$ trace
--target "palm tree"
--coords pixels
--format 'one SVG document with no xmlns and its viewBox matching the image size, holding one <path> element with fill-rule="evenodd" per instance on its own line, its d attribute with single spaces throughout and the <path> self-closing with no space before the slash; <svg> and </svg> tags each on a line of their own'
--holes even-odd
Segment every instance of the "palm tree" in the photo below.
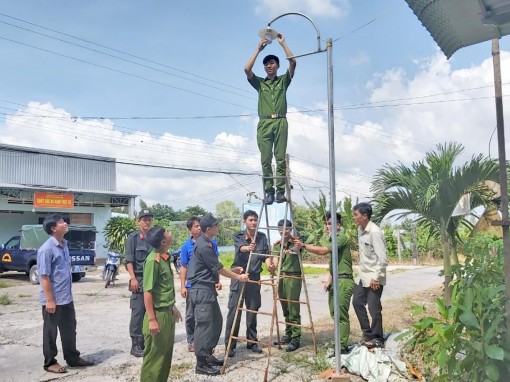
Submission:
<svg viewBox="0 0 510 382">
<path fill-rule="evenodd" d="M 445 295 L 445 302 L 449 307 L 451 298 L 451 291 L 450 282 L 452 277 L 451 256 L 451 250 L 455 248 L 457 227 L 467 222 L 464 216 L 451 216 L 455 208 L 462 196 L 470 193 L 472 206 L 489 205 L 494 197 L 493 192 L 486 185 L 484 181 L 489 180 L 498 181 L 498 164 L 494 161 L 481 155 L 472 158 L 469 162 L 456 166 L 455 162 L 464 149 L 460 143 L 446 143 L 436 145 L 436 151 L 427 152 L 424 160 L 414 163 L 409 168 L 401 163 L 394 165 L 386 165 L 376 173 L 370 190 L 374 193 L 375 208 L 374 219 L 379 220 L 389 215 L 401 218 L 411 215 L 416 216 L 417 223 L 429 228 L 430 235 L 436 235 L 440 239 L 443 252 Z M 459 263 L 455 251 L 454 262 Z"/>
</svg>

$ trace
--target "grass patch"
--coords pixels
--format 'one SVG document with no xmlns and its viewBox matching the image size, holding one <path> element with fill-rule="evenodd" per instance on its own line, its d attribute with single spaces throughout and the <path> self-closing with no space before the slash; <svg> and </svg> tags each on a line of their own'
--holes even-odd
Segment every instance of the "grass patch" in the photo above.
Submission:
<svg viewBox="0 0 510 382">
<path fill-rule="evenodd" d="M 224 252 L 220 253 L 219 260 L 225 268 L 230 269 L 234 261 L 235 256 L 235 252 Z M 303 269 L 305 274 L 307 275 L 326 274 L 329 270 L 326 268 L 304 266 Z M 265 265 L 262 266 L 263 270 L 261 274 L 266 276 L 270 274 L 269 273 Z"/>
<path fill-rule="evenodd" d="M 403 273 L 409 270 L 407 269 L 401 268 L 398 268 L 394 269 L 388 272 L 391 274 L 394 274 Z"/>
<path fill-rule="evenodd" d="M 181 363 L 179 364 L 172 364 L 169 376 L 169 380 L 180 380 L 187 372 L 193 368 L 193 364 L 191 363 Z"/>
<path fill-rule="evenodd" d="M 9 295 L 5 294 L 1 295 L 0 296 L 0 305 L 8 305 L 12 304 L 12 300 Z"/>
<path fill-rule="evenodd" d="M 316 373 L 320 373 L 330 367 L 330 364 L 324 350 L 319 350 L 317 355 L 312 355 L 300 353 L 287 353 L 283 354 L 282 359 L 285 363 L 296 366 L 297 368 L 302 369 Z"/>
<path fill-rule="evenodd" d="M 0 288 L 7 288 L 12 286 L 12 285 L 2 280 L 0 280 Z"/>
</svg>

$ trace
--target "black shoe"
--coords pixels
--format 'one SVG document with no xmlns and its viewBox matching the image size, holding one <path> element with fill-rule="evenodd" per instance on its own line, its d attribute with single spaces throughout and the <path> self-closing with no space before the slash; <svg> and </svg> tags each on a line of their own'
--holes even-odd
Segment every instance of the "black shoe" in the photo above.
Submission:
<svg viewBox="0 0 510 382">
<path fill-rule="evenodd" d="M 195 373 L 204 375 L 215 376 L 220 374 L 220 370 L 218 367 L 205 363 L 206 364 L 201 364 L 197 363 L 195 370 Z"/>
<path fill-rule="evenodd" d="M 248 345 L 245 347 L 255 353 L 261 353 L 264 351 L 260 348 L 259 348 L 257 344 L 252 344 L 254 345 Z"/>
<path fill-rule="evenodd" d="M 284 192 L 278 191 L 276 194 L 276 202 L 278 203 L 282 203 L 287 202 L 287 198 L 285 197 Z"/>
<path fill-rule="evenodd" d="M 286 352 L 292 352 L 296 350 L 300 347 L 300 342 L 296 341 L 297 340 L 292 340 L 289 344 L 286 349 Z"/>
<path fill-rule="evenodd" d="M 233 348 L 231 348 L 228 353 L 228 357 L 230 357 L 231 358 L 235 356 L 235 349 Z"/>
<path fill-rule="evenodd" d="M 141 347 L 139 343 L 134 343 L 136 344 L 133 344 L 131 349 L 130 354 L 136 357 L 143 357 L 144 355 L 144 351 Z"/>
<path fill-rule="evenodd" d="M 217 358 L 213 355 L 209 355 L 211 356 L 207 356 L 206 360 L 207 364 L 215 366 L 222 366 L 224 363 L 224 359 L 222 358 Z"/>
<path fill-rule="evenodd" d="M 263 201 L 264 204 L 268 205 L 272 205 L 275 199 L 274 193 L 268 192 L 267 192 Z"/>
<path fill-rule="evenodd" d="M 291 340 L 290 337 L 288 337 L 284 335 L 284 336 L 281 337 L 280 341 L 277 340 L 273 342 L 274 345 L 285 344 L 289 344 Z"/>
</svg>

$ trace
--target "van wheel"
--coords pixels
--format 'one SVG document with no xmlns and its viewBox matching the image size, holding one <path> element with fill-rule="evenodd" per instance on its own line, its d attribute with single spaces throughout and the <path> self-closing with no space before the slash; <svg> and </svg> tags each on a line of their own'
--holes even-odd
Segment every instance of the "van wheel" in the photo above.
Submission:
<svg viewBox="0 0 510 382">
<path fill-rule="evenodd" d="M 72 273 L 72 281 L 75 282 L 79 282 L 77 281 L 81 280 L 82 276 L 81 277 L 80 273 Z"/>
<path fill-rule="evenodd" d="M 39 282 L 37 266 L 35 263 L 30 269 L 28 276 L 31 283 L 31 284 L 35 285 L 39 284 Z"/>
</svg>

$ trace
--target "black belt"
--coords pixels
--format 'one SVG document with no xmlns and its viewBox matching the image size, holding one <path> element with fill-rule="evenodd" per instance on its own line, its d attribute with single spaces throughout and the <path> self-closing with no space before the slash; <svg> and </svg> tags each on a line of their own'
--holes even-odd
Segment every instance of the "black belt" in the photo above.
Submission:
<svg viewBox="0 0 510 382">
<path fill-rule="evenodd" d="M 338 274 L 338 278 L 345 279 L 353 279 L 353 275 L 351 274 Z"/>
<path fill-rule="evenodd" d="M 171 310 L 173 309 L 173 305 L 169 306 L 161 307 L 155 307 L 153 308 L 157 311 L 166 311 Z"/>
<path fill-rule="evenodd" d="M 301 272 L 281 272 L 282 275 L 295 276 L 301 276 Z"/>
<path fill-rule="evenodd" d="M 259 116 L 259 119 L 277 119 L 286 118 L 286 115 L 284 114 L 276 113 L 272 113 L 274 114 Z"/>
</svg>

